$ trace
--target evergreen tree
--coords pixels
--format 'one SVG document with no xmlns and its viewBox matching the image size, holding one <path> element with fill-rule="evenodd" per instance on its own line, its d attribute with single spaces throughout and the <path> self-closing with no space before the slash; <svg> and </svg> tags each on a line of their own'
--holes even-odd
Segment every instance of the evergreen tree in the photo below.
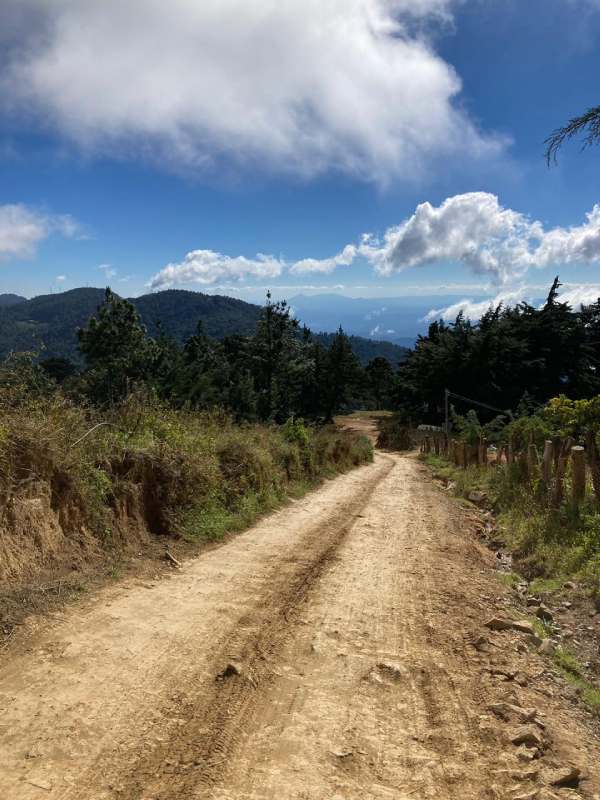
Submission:
<svg viewBox="0 0 600 800">
<path fill-rule="evenodd" d="M 350 342 L 340 326 L 335 336 L 327 354 L 326 364 L 321 385 L 321 394 L 323 398 L 326 422 L 332 421 L 334 414 L 344 406 L 350 403 L 355 389 L 359 384 L 361 377 L 361 367 L 351 348 Z"/>
<path fill-rule="evenodd" d="M 207 336 L 200 321 L 194 334 L 185 343 L 180 358 L 180 363 L 173 382 L 172 394 L 177 403 L 195 409 L 206 409 L 224 404 L 225 389 L 227 384 L 228 366 L 224 358 L 221 345 Z"/>
<path fill-rule="evenodd" d="M 391 397 L 393 393 L 394 383 L 394 373 L 391 365 L 388 360 L 382 357 L 376 357 L 370 361 L 366 368 L 366 373 L 369 387 L 372 393 L 377 409 L 384 409 L 389 407 Z"/>
<path fill-rule="evenodd" d="M 305 348 L 299 337 L 299 323 L 290 315 L 290 309 L 285 301 L 272 303 L 270 291 L 251 345 L 252 357 L 252 369 L 258 400 L 258 411 L 260 418 L 284 421 L 296 408 L 302 382 L 303 361 Z"/>
<path fill-rule="evenodd" d="M 600 392 L 600 302 L 576 312 L 558 298 L 560 283 L 556 278 L 542 307 L 538 308 L 523 302 L 512 308 L 500 306 L 491 309 L 483 315 L 478 323 L 471 323 L 460 314 L 452 325 L 441 321 L 431 323 L 427 336 L 421 336 L 398 371 L 397 406 L 410 412 L 423 422 L 439 423 L 443 415 L 443 401 L 445 389 L 503 409 L 515 410 L 525 391 L 537 405 L 560 393 L 572 398 L 588 397 Z"/>
<path fill-rule="evenodd" d="M 126 396 L 133 383 L 150 379 L 155 343 L 148 336 L 140 321 L 139 316 L 132 304 L 120 298 L 107 287 L 104 304 L 98 309 L 96 316 L 91 318 L 86 327 L 78 330 L 79 349 L 85 359 L 88 368 L 84 380 L 85 390 L 94 402 L 102 404 L 117 402 Z"/>
</svg>

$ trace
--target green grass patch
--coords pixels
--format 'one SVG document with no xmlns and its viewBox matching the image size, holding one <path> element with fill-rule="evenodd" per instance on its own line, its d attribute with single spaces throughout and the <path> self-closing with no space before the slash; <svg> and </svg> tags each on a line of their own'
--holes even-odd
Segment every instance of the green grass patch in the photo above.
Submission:
<svg viewBox="0 0 600 800">
<path fill-rule="evenodd" d="M 562 647 L 557 647 L 553 655 L 553 660 L 562 671 L 580 678 L 582 677 L 582 668 L 576 656 L 566 648 Z"/>
<path fill-rule="evenodd" d="M 453 494 L 464 501 L 472 491 L 484 491 L 496 515 L 501 536 L 508 544 L 523 575 L 532 582 L 531 592 L 544 594 L 559 591 L 564 580 L 572 578 L 588 586 L 593 595 L 600 597 L 600 513 L 588 496 L 579 511 L 567 502 L 559 509 L 550 509 L 547 495 L 539 479 L 527 480 L 518 464 L 487 469 L 471 466 L 466 469 L 458 468 L 443 457 L 430 454 L 419 457 L 431 469 L 434 477 L 447 483 L 453 482 Z"/>
<path fill-rule="evenodd" d="M 513 588 L 523 581 L 522 577 L 516 573 L 512 572 L 507 573 L 503 572 L 497 572 L 496 576 L 499 582 L 503 585 L 508 588 Z"/>
<path fill-rule="evenodd" d="M 529 588 L 530 593 L 534 595 L 555 593 L 561 589 L 563 582 L 560 578 L 543 578 L 536 578 L 530 583 Z"/>
<path fill-rule="evenodd" d="M 534 616 L 530 616 L 526 619 L 532 624 L 535 634 L 538 638 L 543 639 L 550 638 L 552 631 L 551 627 L 542 620 Z"/>
<path fill-rule="evenodd" d="M 553 654 L 553 660 L 565 678 L 571 685 L 580 690 L 580 695 L 583 701 L 595 715 L 600 716 L 600 690 L 588 681 L 584 676 L 584 671 L 577 658 L 573 653 L 566 648 L 562 647 L 558 647 Z"/>
<path fill-rule="evenodd" d="M 467 499 L 470 493 L 474 491 L 480 491 L 489 492 L 490 484 L 489 470 L 483 470 L 475 466 L 470 466 L 466 469 L 458 468 L 444 457 L 433 454 L 419 455 L 420 460 L 428 466 L 432 471 L 434 479 L 455 483 L 453 490 L 455 496 Z"/>
</svg>

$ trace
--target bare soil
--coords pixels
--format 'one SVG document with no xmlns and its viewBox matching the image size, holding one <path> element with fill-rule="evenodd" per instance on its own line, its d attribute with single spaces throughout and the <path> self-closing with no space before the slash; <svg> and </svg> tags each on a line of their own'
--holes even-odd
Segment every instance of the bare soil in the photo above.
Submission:
<svg viewBox="0 0 600 800">
<path fill-rule="evenodd" d="M 329 482 L 221 546 L 186 562 L 181 569 L 155 579 L 128 578 L 50 616 L 34 617 L 12 638 L 0 661 L 0 797 L 10 800 L 186 800 L 193 797 L 220 800 L 340 800 L 437 798 L 449 800 L 600 797 L 599 743 L 592 721 L 518 631 L 492 631 L 484 625 L 493 616 L 512 614 L 510 595 L 494 578 L 493 556 L 478 543 L 467 514 L 433 484 L 426 470 L 412 457 L 378 453 L 374 463 Z M 575 788 L 552 786 L 559 769 L 579 767 Z M 523 735 L 533 746 L 512 744 Z"/>
</svg>

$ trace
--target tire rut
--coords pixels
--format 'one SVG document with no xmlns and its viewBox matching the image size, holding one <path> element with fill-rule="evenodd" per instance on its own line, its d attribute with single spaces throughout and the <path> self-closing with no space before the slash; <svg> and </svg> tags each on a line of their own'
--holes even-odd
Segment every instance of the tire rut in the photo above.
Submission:
<svg viewBox="0 0 600 800">
<path fill-rule="evenodd" d="M 114 795 L 121 800 L 182 800 L 191 796 L 202 797 L 221 778 L 261 694 L 277 676 L 271 665 L 287 638 L 292 636 L 298 610 L 306 601 L 312 588 L 331 563 L 344 539 L 377 486 L 393 469 L 396 463 L 392 458 L 380 456 L 384 466 L 336 517 L 331 519 L 325 537 L 321 526 L 304 536 L 299 546 L 285 558 L 293 567 L 291 574 L 278 564 L 272 570 L 270 592 L 256 600 L 251 610 L 240 619 L 233 636 L 228 638 L 213 661 L 215 679 L 211 686 L 199 685 L 198 690 L 165 711 L 165 717 L 175 719 L 177 724 L 162 743 L 137 754 L 126 773 L 113 776 Z M 65 795 L 65 800 L 90 798 L 87 788 Z M 222 675 L 228 663 L 240 664 L 240 674 Z M 86 778 L 88 787 L 96 782 L 95 775 Z M 305 555 L 298 557 L 298 548 L 306 548 Z"/>
</svg>

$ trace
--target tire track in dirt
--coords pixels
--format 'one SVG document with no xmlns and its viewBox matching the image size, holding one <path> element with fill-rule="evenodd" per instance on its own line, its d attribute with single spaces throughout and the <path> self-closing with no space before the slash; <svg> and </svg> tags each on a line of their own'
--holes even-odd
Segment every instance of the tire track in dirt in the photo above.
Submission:
<svg viewBox="0 0 600 800">
<path fill-rule="evenodd" d="M 422 466 L 410 456 L 378 455 L 374 464 L 337 479 L 219 548 L 187 564 L 181 572 L 148 588 L 132 584 L 102 594 L 82 608 L 74 608 L 0 670 L 0 796 L 15 800 L 280 800 L 492 800 L 593 798 L 598 790 L 597 743 L 560 699 L 545 694 L 547 686 L 506 684 L 490 667 L 498 664 L 539 669 L 537 658 L 498 633 L 491 653 L 481 653 L 471 645 L 494 606 L 490 559 L 469 537 L 463 513 L 431 483 Z M 534 783 L 508 736 L 508 725 L 489 712 L 490 704 L 499 700 L 540 708 L 549 749 L 530 772 L 575 758 L 584 759 L 588 781 L 578 792 L 545 793 L 537 776 Z M 230 662 L 237 664 L 240 673 L 214 680 Z"/>
<path fill-rule="evenodd" d="M 149 778 L 155 772 L 154 761 L 174 746 L 181 748 L 187 721 L 196 719 L 203 703 L 213 710 L 215 695 L 224 696 L 234 688 L 234 681 L 217 686 L 213 677 L 234 656 L 249 658 L 242 646 L 262 635 L 266 642 L 281 623 L 281 617 L 306 590 L 382 476 L 394 465 L 387 457 L 378 457 L 376 463 L 330 482 L 221 547 L 187 564 L 181 572 L 152 586 L 134 582 L 104 593 L 81 609 L 70 609 L 48 632 L 24 644 L 27 651 L 15 656 L 0 672 L 0 748 L 4 763 L 0 765 L 0 797 L 39 798 L 40 785 L 52 800 L 137 796 L 145 764 Z M 206 751 L 223 746 L 212 733 L 206 716 L 204 741 Z M 173 766 L 160 762 L 168 787 Z M 219 723 L 216 713 L 212 724 L 218 733 Z M 215 769 L 207 763 L 207 774 Z"/>
<path fill-rule="evenodd" d="M 178 719 L 184 721 L 166 742 L 144 754 L 137 760 L 128 774 L 118 779 L 119 797 L 128 800 L 149 796 L 158 800 L 174 800 L 190 796 L 191 790 L 205 792 L 218 781 L 231 753 L 235 748 L 261 696 L 275 675 L 271 664 L 293 627 L 298 610 L 313 586 L 328 566 L 351 528 L 356 516 L 369 500 L 371 494 L 394 465 L 392 458 L 380 457 L 381 467 L 344 506 L 340 514 L 329 520 L 326 528 L 311 532 L 302 542 L 302 551 L 281 558 L 289 561 L 293 567 L 291 572 L 282 571 L 279 564 L 268 579 L 269 591 L 255 602 L 254 606 L 239 622 L 232 636 L 226 640 L 214 662 L 216 680 L 211 687 L 204 687 L 198 696 L 190 699 L 177 710 Z M 220 676 L 219 672 L 224 670 L 229 663 L 240 664 L 241 675 Z"/>
<path fill-rule="evenodd" d="M 448 520 L 440 513 L 436 521 L 423 511 L 422 482 L 416 477 L 414 463 L 398 459 L 395 469 L 380 483 L 364 513 L 340 548 L 339 557 L 313 588 L 304 623 L 291 634 L 282 653 L 282 663 L 293 671 L 267 690 L 256 710 L 244 742 L 222 784 L 210 796 L 220 800 L 282 798 L 392 798 L 413 797 L 475 798 L 488 789 L 490 765 L 498 759 L 498 749 L 481 749 L 479 733 L 464 708 L 473 701 L 460 682 L 453 681 L 444 653 L 434 645 L 430 632 L 438 620 L 430 599 L 436 596 L 433 557 Z M 465 665 L 461 663 L 460 678 L 465 680 Z M 205 797 L 200 790 L 192 797 Z"/>
</svg>

